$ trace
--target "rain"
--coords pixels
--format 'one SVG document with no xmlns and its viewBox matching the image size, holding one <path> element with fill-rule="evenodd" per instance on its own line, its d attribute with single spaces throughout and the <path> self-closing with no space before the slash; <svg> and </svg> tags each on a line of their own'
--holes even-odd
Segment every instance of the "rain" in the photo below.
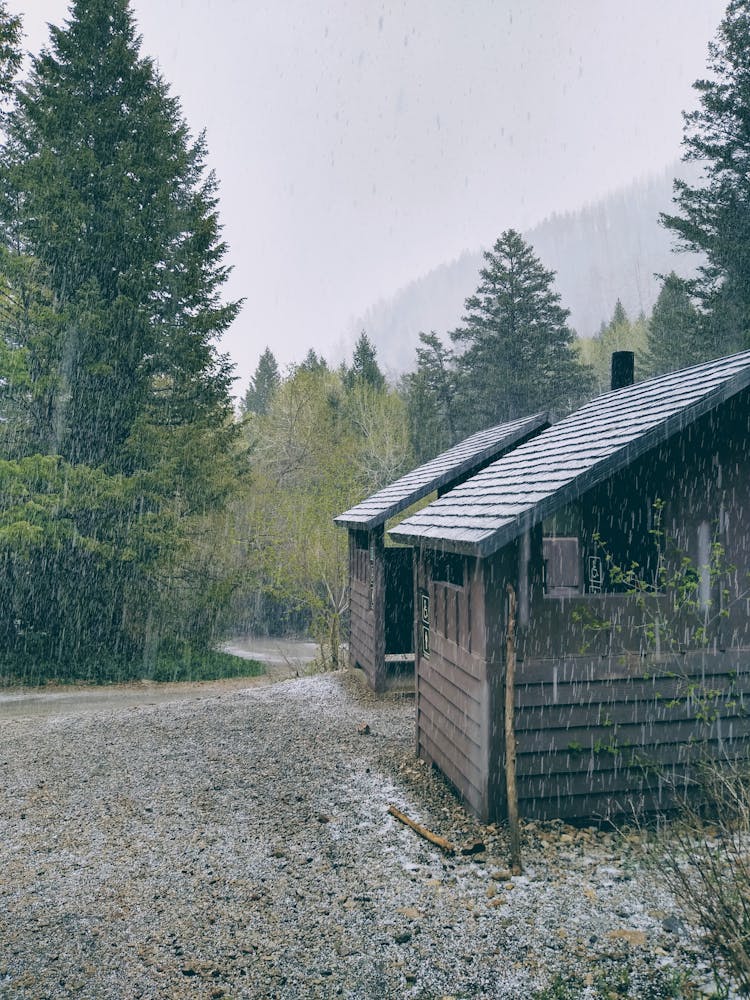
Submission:
<svg viewBox="0 0 750 1000">
<path fill-rule="evenodd" d="M 609 0 L 372 5 L 105 0 L 0 0 L 0 583 L 5 613 L 0 624 L 0 993 L 2 997 L 403 998 L 732 1000 L 750 994 L 746 915 L 750 837 L 750 550 L 745 512 L 750 505 L 750 267 L 748 213 L 750 0 L 638 0 L 626 10 Z"/>
</svg>

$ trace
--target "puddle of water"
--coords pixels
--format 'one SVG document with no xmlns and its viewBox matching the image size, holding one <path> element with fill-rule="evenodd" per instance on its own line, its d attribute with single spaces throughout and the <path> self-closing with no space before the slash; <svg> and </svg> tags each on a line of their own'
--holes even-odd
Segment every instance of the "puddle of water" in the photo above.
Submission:
<svg viewBox="0 0 750 1000">
<path fill-rule="evenodd" d="M 318 654 L 319 648 L 316 643 L 305 640 L 246 636 L 236 637 L 222 646 L 225 651 L 239 657 L 253 659 L 266 663 L 282 663 L 301 664 L 313 662 Z"/>
</svg>

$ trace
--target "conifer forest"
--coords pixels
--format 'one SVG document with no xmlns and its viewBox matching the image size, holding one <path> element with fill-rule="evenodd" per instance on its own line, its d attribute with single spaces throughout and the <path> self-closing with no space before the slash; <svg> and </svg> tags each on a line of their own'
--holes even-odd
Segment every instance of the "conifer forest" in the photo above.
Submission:
<svg viewBox="0 0 750 1000">
<path fill-rule="evenodd" d="M 323 657 L 338 664 L 347 624 L 346 541 L 332 524 L 332 516 L 480 428 L 545 409 L 557 418 L 607 387 L 611 351 L 635 350 L 639 378 L 743 348 L 747 343 L 748 280 L 744 250 L 748 96 L 738 83 L 747 56 L 745 4 L 733 2 L 710 53 L 714 78 L 696 83 L 701 105 L 685 119 L 684 158 L 704 163 L 704 181 L 679 181 L 660 221 L 704 262 L 692 280 L 666 273 L 652 314 L 628 315 L 619 301 L 593 338 L 577 338 L 551 272 L 517 230 L 505 229 L 487 252 L 456 329 L 421 331 L 411 369 L 394 376 L 364 329 L 345 360 L 325 359 L 315 348 L 283 370 L 267 345 L 236 411 L 231 396 L 235 372 L 220 337 L 244 307 L 224 294 L 229 267 L 219 210 L 219 181 L 206 166 L 206 139 L 192 132 L 154 57 L 144 53 L 128 0 L 75 0 L 64 26 L 51 26 L 48 46 L 23 65 L 21 18 L 0 7 L 2 126 L 0 170 L 1 393 L 0 540 L 2 607 L 0 654 L 7 677 L 114 678 L 153 676 L 211 656 L 218 640 L 234 631 L 309 634 L 322 644 Z"/>
</svg>

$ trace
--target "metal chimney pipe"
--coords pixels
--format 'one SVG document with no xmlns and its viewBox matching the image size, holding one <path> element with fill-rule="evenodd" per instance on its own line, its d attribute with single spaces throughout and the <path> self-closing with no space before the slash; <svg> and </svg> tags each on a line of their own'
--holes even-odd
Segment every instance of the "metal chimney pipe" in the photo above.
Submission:
<svg viewBox="0 0 750 1000">
<path fill-rule="evenodd" d="M 635 357 L 633 351 L 615 351 L 611 357 L 611 389 L 616 390 L 634 384 L 634 363 Z"/>
</svg>

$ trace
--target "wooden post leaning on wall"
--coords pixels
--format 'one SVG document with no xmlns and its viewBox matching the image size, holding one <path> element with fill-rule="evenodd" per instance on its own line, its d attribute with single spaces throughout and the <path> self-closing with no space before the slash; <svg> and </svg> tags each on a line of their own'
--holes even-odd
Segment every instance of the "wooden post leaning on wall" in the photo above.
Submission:
<svg viewBox="0 0 750 1000">
<path fill-rule="evenodd" d="M 511 867 L 514 875 L 522 872 L 516 772 L 516 743 L 514 718 L 515 702 L 516 642 L 516 595 L 513 585 L 507 584 L 508 606 L 506 633 L 505 684 L 505 768 L 508 818 L 511 856 Z"/>
</svg>

